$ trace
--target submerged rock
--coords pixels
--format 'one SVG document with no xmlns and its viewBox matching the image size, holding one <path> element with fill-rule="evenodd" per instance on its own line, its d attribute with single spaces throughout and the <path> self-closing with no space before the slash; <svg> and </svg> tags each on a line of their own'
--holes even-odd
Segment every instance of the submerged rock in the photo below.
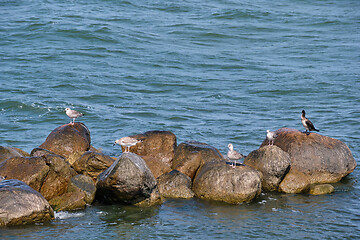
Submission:
<svg viewBox="0 0 360 240">
<path fill-rule="evenodd" d="M 41 194 L 30 187 L 23 182 L 15 179 L 0 181 L 0 226 L 17 225 L 29 224 L 34 223 L 40 223 L 49 221 L 54 218 L 54 214 L 53 210 L 49 204 L 46 200 Z"/>
<path fill-rule="evenodd" d="M 188 199 L 194 197 L 194 193 L 191 188 L 192 188 L 192 183 L 190 177 L 176 170 L 164 174 L 157 179 L 159 191 L 161 195 L 162 196 L 166 198 L 179 198 Z"/>
<path fill-rule="evenodd" d="M 280 148 L 276 146 L 264 146 L 259 149 L 252 152 L 244 159 L 244 164 L 253 167 L 262 173 L 262 186 L 263 190 L 268 191 L 277 191 L 280 183 L 283 179 L 290 168 L 290 158 L 289 154 L 285 152 Z"/>
<path fill-rule="evenodd" d="M 193 190 L 197 198 L 221 201 L 232 204 L 238 204 L 244 202 L 250 202 L 261 193 L 261 177 L 259 172 L 254 168 L 244 165 L 233 168 L 223 161 L 212 161 L 204 164 L 199 170 L 193 182 Z"/>
<path fill-rule="evenodd" d="M 101 173 L 108 168 L 113 164 L 115 160 L 109 156 L 106 155 L 101 153 L 94 152 L 88 151 L 81 155 L 81 157 L 74 161 L 72 165 L 75 170 L 80 174 L 83 174 L 89 176 L 95 181 L 96 181 L 100 173 Z"/>
<path fill-rule="evenodd" d="M 39 148 L 46 149 L 53 152 L 66 158 L 75 152 L 84 152 L 89 150 L 91 142 L 90 133 L 89 129 L 83 124 L 78 122 L 73 123 L 75 124 L 66 124 L 59 127 L 53 130 L 49 135 L 43 144 L 41 144 Z"/>
<path fill-rule="evenodd" d="M 176 149 L 174 158 L 172 168 L 181 172 L 193 179 L 196 173 L 201 166 L 208 162 L 216 160 L 220 161 L 224 159 L 222 154 L 215 148 L 205 143 L 194 141 L 187 141 L 178 145 Z"/>
<path fill-rule="evenodd" d="M 344 177 L 352 172 L 356 166 L 356 162 L 346 144 L 336 139 L 314 133 L 308 135 L 295 129 L 283 128 L 276 131 L 277 135 L 274 144 L 290 155 L 291 163 L 291 169 L 288 174 L 293 174 L 301 173 L 305 175 L 310 184 L 323 183 L 332 183 L 340 181 Z M 287 189 L 286 185 L 290 186 L 293 185 L 290 181 L 294 176 L 290 178 L 285 177 L 281 184 L 283 185 L 283 191 Z M 303 177 L 302 175 L 296 178 L 299 182 Z M 307 186 L 306 181 L 301 185 Z M 262 146 L 266 145 L 266 139 L 262 145 Z"/>
<path fill-rule="evenodd" d="M 135 135 L 129 137 L 142 141 L 142 142 L 130 148 L 130 151 L 140 156 L 144 159 L 147 165 L 152 172 L 155 178 L 159 177 L 163 174 L 171 171 L 172 162 L 174 157 L 176 145 L 177 145 L 176 138 L 175 134 L 168 131 L 149 131 L 142 134 Z M 125 147 L 122 147 L 123 152 L 124 151 Z"/>
<path fill-rule="evenodd" d="M 330 184 L 318 184 L 316 185 L 311 185 L 309 190 L 309 194 L 316 195 L 329 194 L 334 192 L 334 187 Z"/>
<path fill-rule="evenodd" d="M 157 191 L 157 184 L 155 178 L 143 159 L 134 153 L 123 153 L 109 168 L 99 175 L 98 180 L 96 185 L 97 189 L 96 198 L 100 201 L 108 203 L 113 203 L 136 204 L 148 199 L 154 191 Z"/>
</svg>

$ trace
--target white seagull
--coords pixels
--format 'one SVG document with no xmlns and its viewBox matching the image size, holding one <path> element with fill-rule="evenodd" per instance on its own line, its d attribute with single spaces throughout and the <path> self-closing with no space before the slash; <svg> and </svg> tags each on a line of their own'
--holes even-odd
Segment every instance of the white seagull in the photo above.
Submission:
<svg viewBox="0 0 360 240">
<path fill-rule="evenodd" d="M 79 112 L 75 110 L 71 110 L 70 108 L 66 108 L 65 110 L 68 117 L 72 119 L 73 120 L 69 122 L 73 124 L 74 124 L 76 118 L 83 116 L 84 116 L 84 114 Z"/>
<path fill-rule="evenodd" d="M 267 130 L 266 140 L 267 139 L 269 143 L 269 145 L 273 145 L 274 143 L 274 141 L 277 136 L 277 135 L 276 133 L 269 130 Z"/>
<path fill-rule="evenodd" d="M 138 143 L 143 141 L 141 141 L 131 137 L 123 137 L 115 141 L 114 145 L 117 144 L 118 144 L 125 147 L 125 152 L 129 152 L 130 148 L 131 147 L 136 145 Z"/>
<path fill-rule="evenodd" d="M 228 156 L 229 160 L 233 160 L 234 162 L 233 161 L 231 165 L 234 169 L 236 165 L 236 162 L 234 161 L 241 159 L 245 157 L 240 153 L 235 150 L 234 149 L 232 144 L 230 142 L 228 145 L 229 151 L 228 149 L 227 158 Z"/>
<path fill-rule="evenodd" d="M 301 121 L 306 130 L 307 135 L 310 134 L 310 131 L 318 131 L 320 130 L 316 129 L 311 121 L 305 117 L 305 110 L 302 110 Z"/>
</svg>

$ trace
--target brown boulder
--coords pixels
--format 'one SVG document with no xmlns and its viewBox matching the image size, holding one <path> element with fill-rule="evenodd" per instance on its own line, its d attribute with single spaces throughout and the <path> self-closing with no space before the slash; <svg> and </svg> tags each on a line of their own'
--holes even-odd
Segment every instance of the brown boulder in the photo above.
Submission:
<svg viewBox="0 0 360 240">
<path fill-rule="evenodd" d="M 71 178 L 70 183 L 69 181 L 67 192 L 75 192 L 77 191 L 84 192 L 85 196 L 84 195 L 84 200 L 87 204 L 91 204 L 94 200 L 96 191 L 96 186 L 92 178 L 89 176 L 79 174 Z"/>
<path fill-rule="evenodd" d="M 191 188 L 192 188 L 192 183 L 190 177 L 176 170 L 164 174 L 157 179 L 159 191 L 161 195 L 162 196 L 166 198 L 179 198 L 188 199 L 194 197 L 194 193 Z"/>
<path fill-rule="evenodd" d="M 88 151 L 81 155 L 81 157 L 74 161 L 72 165 L 74 169 L 75 169 L 77 173 L 89 176 L 95 181 L 97 180 L 98 175 L 108 168 L 113 164 L 115 160 L 109 156 L 100 153 Z"/>
<path fill-rule="evenodd" d="M 75 152 L 84 152 L 89 150 L 91 141 L 90 137 L 90 133 L 88 129 L 84 124 L 77 122 L 73 124 L 66 124 L 59 127 L 53 130 L 49 135 L 43 144 L 41 144 L 39 148 L 47 149 L 53 152 L 66 158 L 70 155 Z"/>
<path fill-rule="evenodd" d="M 143 158 L 155 177 L 156 178 L 163 174 L 171 171 L 172 159 L 173 161 L 176 146 L 177 144 L 176 140 L 176 136 L 172 133 L 168 131 L 149 131 L 144 133 L 131 136 L 130 137 L 134 138 L 142 142 L 130 148 L 130 151 L 140 156 Z M 125 148 L 123 146 L 122 151 L 124 152 Z"/>
<path fill-rule="evenodd" d="M 181 172 L 193 179 L 196 173 L 201 166 L 208 162 L 215 160 L 219 161 L 223 160 L 223 155 L 219 151 L 219 150 L 205 143 L 194 141 L 186 141 L 178 145 L 176 149 L 174 159 L 172 164 L 172 168 Z"/>
<path fill-rule="evenodd" d="M 86 207 L 85 194 L 85 193 L 79 190 L 72 192 L 67 192 L 50 200 L 49 203 L 53 208 L 56 211 L 67 211 L 83 209 Z"/>
<path fill-rule="evenodd" d="M 289 173 L 286 174 L 284 179 L 283 180 L 280 184 L 278 189 L 280 192 L 291 193 L 302 193 L 307 192 L 311 184 L 310 179 L 310 177 L 302 172 L 291 168 L 289 172 Z"/>
<path fill-rule="evenodd" d="M 204 164 L 199 170 L 193 182 L 193 190 L 198 198 L 220 201 L 232 204 L 238 204 L 244 202 L 250 202 L 261 193 L 261 177 L 259 172 L 254 168 L 244 165 L 233 168 L 224 161 L 212 161 Z"/>
<path fill-rule="evenodd" d="M 69 182 L 71 178 L 77 174 L 75 170 L 71 168 L 69 164 L 61 157 L 57 155 L 48 155 L 43 158 L 49 167 L 49 171 L 40 189 L 40 192 L 48 201 L 53 198 L 65 193 Z"/>
<path fill-rule="evenodd" d="M 9 158 L 20 157 L 27 157 L 30 155 L 19 148 L 9 147 L 0 146 L 0 162 L 1 162 Z"/>
<path fill-rule="evenodd" d="M 288 153 L 283 151 L 282 149 L 276 146 L 264 146 L 259 149 L 252 152 L 244 159 L 244 164 L 252 167 L 256 169 L 262 173 L 262 186 L 263 190 L 268 191 L 277 191 L 280 183 L 283 179 L 290 168 L 290 157 Z"/>
<path fill-rule="evenodd" d="M 143 159 L 139 156 L 131 152 L 129 153 L 123 153 L 109 168 L 99 175 L 98 180 L 96 185 L 97 189 L 96 198 L 101 201 L 107 203 L 113 203 L 136 204 L 151 197 L 152 192 L 157 190 L 157 185 L 155 178 Z"/>
<path fill-rule="evenodd" d="M 22 181 L 37 191 L 39 191 L 50 169 L 42 157 L 15 157 L 6 160 L 0 163 L 0 176 L 5 176 L 9 179 L 17 179 Z"/>
<path fill-rule="evenodd" d="M 311 185 L 309 190 L 309 194 L 316 195 L 329 194 L 334 192 L 334 187 L 330 184 L 317 184 L 315 185 Z"/>
<path fill-rule="evenodd" d="M 54 214 L 53 210 L 49 204 L 41 194 L 30 187 L 23 182 L 18 180 L 13 179 L 11 180 L 5 180 L 0 182 L 0 226 L 17 225 L 29 224 L 34 223 L 40 223 L 49 221 L 54 218 Z"/>
<path fill-rule="evenodd" d="M 276 131 L 277 135 L 278 135 L 273 144 L 279 147 L 284 151 L 289 153 L 291 161 L 291 170 L 295 169 L 299 172 L 301 172 L 309 177 L 310 184 L 321 183 L 332 183 L 337 182 L 354 170 L 356 166 L 356 162 L 346 144 L 336 139 L 314 133 L 308 135 L 295 129 L 283 128 Z M 266 139 L 262 145 L 262 146 L 266 145 Z"/>
</svg>

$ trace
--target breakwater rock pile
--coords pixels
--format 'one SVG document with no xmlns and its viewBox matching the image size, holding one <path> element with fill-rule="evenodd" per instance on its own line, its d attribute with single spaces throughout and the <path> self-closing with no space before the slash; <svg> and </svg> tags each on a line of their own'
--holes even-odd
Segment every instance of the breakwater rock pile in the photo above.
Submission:
<svg viewBox="0 0 360 240">
<path fill-rule="evenodd" d="M 91 145 L 90 130 L 82 123 L 77 122 L 63 125 L 53 130 L 42 144 L 32 150 L 30 154 L 13 147 L 0 147 L 0 213 L 0 226 L 24 224 L 49 221 L 54 217 L 53 211 L 61 211 L 81 209 L 96 201 L 106 204 L 129 204 L 143 207 L 161 204 L 167 198 L 179 198 L 186 199 L 194 197 L 210 200 L 221 201 L 231 204 L 236 204 L 253 201 L 263 191 L 275 191 L 287 193 L 319 194 L 330 193 L 335 190 L 331 184 L 339 181 L 355 169 L 356 162 L 346 144 L 338 140 L 315 133 L 307 134 L 293 129 L 283 128 L 276 131 L 277 136 L 272 146 L 265 139 L 259 148 L 249 153 L 242 163 L 232 167 L 218 149 L 205 143 L 194 141 L 185 141 L 178 145 L 175 134 L 168 131 L 151 131 L 129 136 L 140 141 L 135 146 L 131 146 L 129 152 L 124 152 L 119 156 L 107 156 Z M 12 211 L 11 206 L 21 205 L 23 209 Z"/>
</svg>

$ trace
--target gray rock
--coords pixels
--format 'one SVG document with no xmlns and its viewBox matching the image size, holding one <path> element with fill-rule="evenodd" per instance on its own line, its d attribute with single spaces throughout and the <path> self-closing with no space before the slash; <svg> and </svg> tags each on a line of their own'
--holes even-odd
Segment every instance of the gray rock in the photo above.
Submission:
<svg viewBox="0 0 360 240">
<path fill-rule="evenodd" d="M 280 184 L 286 174 L 290 169 L 290 163 L 291 163 L 289 154 L 285 152 L 280 148 L 276 146 L 265 146 L 261 148 L 252 152 L 248 155 L 244 161 L 244 164 L 253 167 L 262 173 L 262 189 L 266 191 L 277 191 Z"/>
<path fill-rule="evenodd" d="M 41 194 L 30 187 L 23 182 L 15 179 L 0 181 L 0 226 L 17 225 L 46 222 L 54 218 L 54 214 L 53 210 L 49 204 L 46 200 Z"/>
<path fill-rule="evenodd" d="M 192 188 L 192 183 L 190 177 L 176 170 L 174 170 L 166 174 L 161 175 L 158 179 L 157 178 L 159 191 L 161 195 L 162 196 L 166 198 L 179 198 L 188 199 L 194 197 L 194 193 L 191 188 Z"/>
<path fill-rule="evenodd" d="M 96 186 L 97 190 L 96 198 L 100 201 L 109 203 L 113 203 L 136 204 L 150 197 L 155 188 L 157 191 L 157 183 L 152 173 L 142 158 L 135 154 L 130 152 L 131 153 L 123 153 L 109 168 L 99 175 Z"/>
</svg>

